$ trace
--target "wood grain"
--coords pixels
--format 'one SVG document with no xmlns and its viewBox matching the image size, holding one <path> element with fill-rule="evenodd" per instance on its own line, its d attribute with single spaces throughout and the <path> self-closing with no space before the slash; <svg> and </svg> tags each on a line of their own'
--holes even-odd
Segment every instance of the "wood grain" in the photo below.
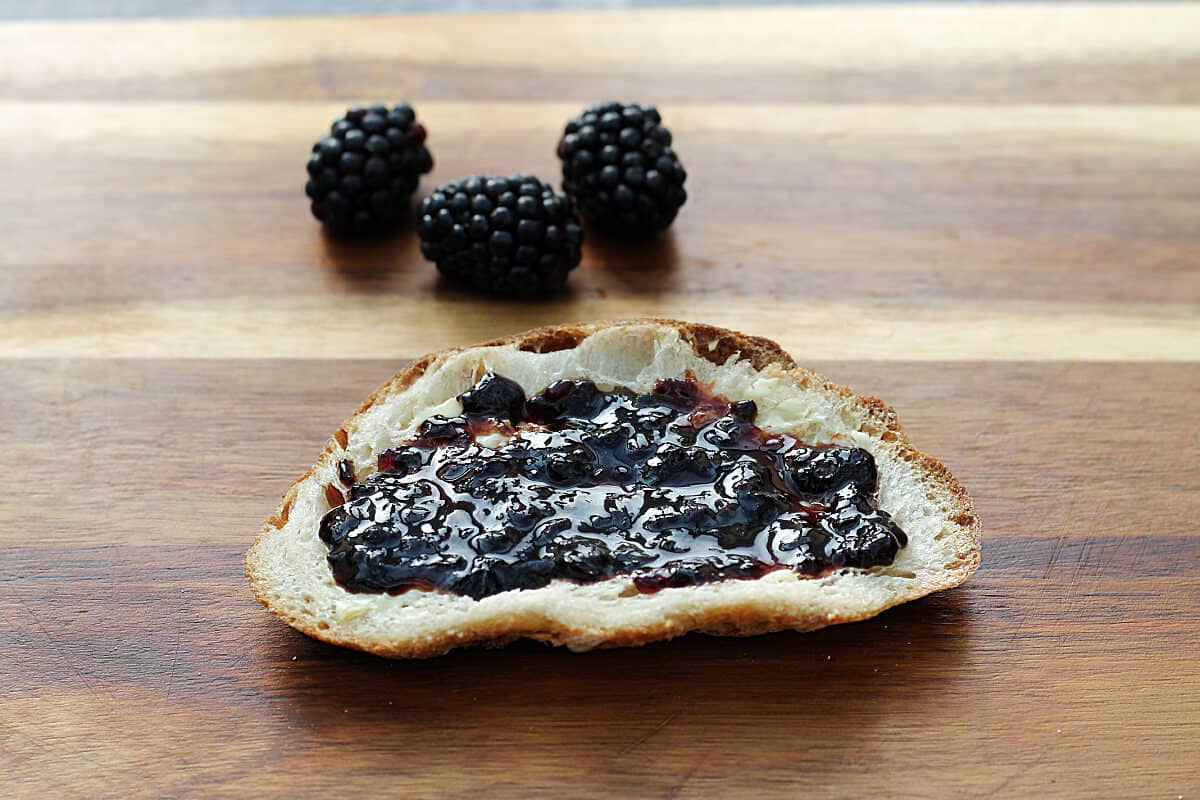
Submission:
<svg viewBox="0 0 1200 800">
<path fill-rule="evenodd" d="M 22 578 L 21 595 L 0 598 L 1 632 L 19 693 L 5 701 L 5 778 L 29 797 L 42 796 L 47 778 L 69 796 L 315 796 L 392 790 L 422 797 L 518 797 L 691 796 L 794 796 L 798 786 L 817 796 L 955 797 L 960 796 L 1190 796 L 1197 786 L 1192 753 L 1199 686 L 1194 659 L 1200 588 L 1193 565 L 1200 555 L 1195 539 L 1035 538 L 993 540 L 983 569 L 968 588 L 903 607 L 873 621 L 805 636 L 779 635 L 739 641 L 694 637 L 663 645 L 577 656 L 532 645 L 456 654 L 429 662 L 390 663 L 318 644 L 287 629 L 245 600 L 238 545 L 76 548 L 43 574 Z M 43 566 L 44 552 L 16 549 L 5 562 L 5 577 Z"/>
<path fill-rule="evenodd" d="M 993 9 L 931 5 L 894 8 L 863 14 L 840 8 L 764 9 L 658 10 L 539 15 L 373 18 L 56 23 L 10 23 L 0 35 L 0 84 L 8 96 L 37 99 L 161 99 L 389 96 L 395 93 L 461 99 L 569 99 L 581 101 L 609 95 L 652 96 L 658 102 L 858 101 L 886 96 L 906 102 L 1194 103 L 1200 95 L 1200 9 L 1189 3 L 1105 4 L 1101 13 L 1087 4 L 1015 4 Z"/>
<path fill-rule="evenodd" d="M 555 301 L 537 304 L 492 302 L 486 316 L 478 315 L 479 301 L 460 297 L 431 299 L 429 291 L 425 298 L 352 295 L 342 298 L 234 298 L 215 303 L 175 301 L 29 313 L 9 323 L 0 323 L 0 356 L 179 357 L 336 357 L 344 352 L 374 359 L 396 354 L 400 342 L 417 354 L 568 319 L 580 321 L 646 316 L 691 317 L 757 334 L 772 335 L 785 347 L 813 358 L 1034 360 L 1189 361 L 1200 352 L 1200 319 L 1191 305 L 1163 303 L 1138 309 L 1122 304 L 931 304 L 923 307 L 898 304 L 830 301 L 815 308 L 812 300 L 745 299 L 733 306 L 729 297 L 683 292 L 667 297 L 624 296 Z M 843 335 L 847 325 L 858 329 L 853 340 Z M 364 324 L 372 333 L 364 341 Z"/>
<path fill-rule="evenodd" d="M 23 545 L 57 548 L 76 542 L 131 544 L 155 542 L 190 545 L 243 543 L 294 478 L 309 466 L 325 440 L 358 403 L 402 366 L 400 361 L 194 360 L 55 360 L 0 361 L 0 405 L 11 412 L 0 422 L 0 435 L 21 469 L 25 495 L 47 520 L 44 531 Z M 1191 411 L 1200 392 L 1199 364 L 889 363 L 811 361 L 808 365 L 859 391 L 884 397 L 893 405 L 918 446 L 939 456 L 972 491 L 990 539 L 1032 535 L 1044 524 L 1046 537 L 1188 537 L 1194 531 L 1195 506 L 1183 501 L 1200 490 L 1200 445 Z M 95 508 L 135 490 L 147 499 L 135 514 L 95 517 Z M 16 541 L 29 511 L 23 504 L 0 506 L 0 528 Z M 152 495 L 169 494 L 168 503 L 149 502 Z M 1130 424 L 1130 408 L 1139 408 L 1137 424 Z M 221 402 L 215 407 L 213 386 L 220 386 Z M 66 495 L 62 486 L 82 487 Z"/>
<path fill-rule="evenodd" d="M 618 797 L 1175 798 L 1200 796 L 1200 431 L 1200 4 L 802 8 L 447 17 L 40 23 L 0 24 L 0 428 L 11 472 L 0 513 L 0 791 L 6 798 L 323 797 L 342 794 L 501 798 Z M 314 643 L 278 623 L 250 599 L 240 562 L 255 529 L 341 420 L 379 383 L 420 353 L 552 322 L 643 315 L 677 315 L 777 338 L 804 364 L 894 405 L 917 445 L 944 460 L 971 491 L 985 526 L 983 568 L 969 584 L 849 627 L 731 641 L 697 636 L 644 648 L 576 656 L 528 644 L 397 664 Z M 534 305 L 481 300 L 439 283 L 408 230 L 382 240 L 347 242 L 325 237 L 306 213 L 300 166 L 312 141 L 350 101 L 409 97 L 428 126 L 437 168 L 420 189 L 471 172 L 556 174 L 553 148 L 564 119 L 609 95 L 659 103 L 689 171 L 689 201 L 669 236 L 638 246 L 590 238 L 569 295 Z"/>
<path fill-rule="evenodd" d="M 690 174 L 691 200 L 669 237 L 651 249 L 623 246 L 595 238 L 571 284 L 582 299 L 680 292 L 847 301 L 847 272 L 852 272 L 855 298 L 899 300 L 909 309 L 967 301 L 1116 303 L 1153 315 L 1155 303 L 1170 301 L 1200 309 L 1200 284 L 1193 263 L 1200 230 L 1200 116 L 1194 108 L 899 105 L 695 106 L 664 107 Z M 21 190 L 0 195 L 7 245 L 0 255 L 0 307 L 16 310 L 94 303 L 256 296 L 264 283 L 286 298 L 347 292 L 428 297 L 434 270 L 419 258 L 411 234 L 356 248 L 324 238 L 307 213 L 298 168 L 313 140 L 339 111 L 335 103 L 56 103 L 0 104 L 0 169 Z M 579 105 L 418 102 L 439 165 L 420 191 L 461 174 L 527 169 L 552 178 L 557 172 L 553 151 L 562 123 Z M 730 147 L 741 113 L 757 131 L 752 149 Z M 48 172 L 35 147 L 55 150 L 54 169 Z"/>
</svg>

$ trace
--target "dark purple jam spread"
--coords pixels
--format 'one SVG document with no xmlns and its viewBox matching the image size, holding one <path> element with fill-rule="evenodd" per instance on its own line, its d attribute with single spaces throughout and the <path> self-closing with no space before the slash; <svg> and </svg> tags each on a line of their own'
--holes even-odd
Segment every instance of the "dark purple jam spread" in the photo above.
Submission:
<svg viewBox="0 0 1200 800">
<path fill-rule="evenodd" d="M 890 565 L 907 541 L 905 533 L 876 505 L 877 475 L 873 457 L 863 449 L 803 443 L 788 435 L 770 435 L 756 426 L 757 407 L 752 401 L 732 402 L 708 393 L 692 379 L 660 380 L 650 395 L 619 388 L 602 392 L 591 380 L 561 381 L 528 398 L 520 384 L 490 373 L 461 396 L 462 416 L 429 418 L 420 425 L 415 438 L 378 456 L 377 471 L 356 483 L 347 463 L 338 469 L 349 498 L 322 518 L 320 530 L 336 582 L 351 592 L 401 592 L 413 588 L 448 591 L 478 599 L 509 590 L 539 588 L 557 579 L 588 583 L 625 575 L 643 592 L 727 579 L 754 578 L 779 568 L 814 576 L 842 567 Z M 503 437 L 493 449 L 477 439 L 486 433 Z"/>
</svg>

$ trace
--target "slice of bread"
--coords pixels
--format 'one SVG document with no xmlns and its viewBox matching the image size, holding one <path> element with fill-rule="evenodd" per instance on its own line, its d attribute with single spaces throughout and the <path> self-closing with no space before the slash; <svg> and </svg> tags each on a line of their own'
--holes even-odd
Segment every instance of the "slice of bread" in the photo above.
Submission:
<svg viewBox="0 0 1200 800">
<path fill-rule="evenodd" d="M 314 466 L 289 488 L 278 511 L 266 521 L 246 559 L 246 574 L 256 598 L 293 627 L 320 640 L 391 657 L 427 657 L 464 645 L 500 645 L 524 636 L 577 650 L 640 644 L 696 631 L 725 635 L 750 635 L 787 629 L 802 631 L 870 617 L 890 607 L 964 582 L 978 566 L 980 524 L 965 490 L 940 462 L 913 449 L 891 408 L 877 399 L 860 396 L 800 367 L 775 342 L 714 327 L 667 320 L 631 321 L 543 328 L 478 346 L 441 352 L 418 359 L 374 393 L 334 435 Z M 360 480 L 374 470 L 377 454 L 412 436 L 418 423 L 437 413 L 453 415 L 461 409 L 455 398 L 489 370 L 514 379 L 532 394 L 560 379 L 585 378 L 646 393 L 659 378 L 684 376 L 688 371 L 719 396 L 758 403 L 758 425 L 771 432 L 788 432 L 807 442 L 840 443 L 870 450 L 879 466 L 879 508 L 889 512 L 910 538 L 890 567 L 840 569 L 821 578 L 804 578 L 789 570 L 778 570 L 756 579 L 729 580 L 642 594 L 625 576 L 584 585 L 558 580 L 540 589 L 507 591 L 478 600 L 449 593 L 413 590 L 394 595 L 347 592 L 334 582 L 325 544 L 317 537 L 320 519 L 330 508 L 326 487 L 337 482 L 338 462 L 350 458 Z"/>
</svg>

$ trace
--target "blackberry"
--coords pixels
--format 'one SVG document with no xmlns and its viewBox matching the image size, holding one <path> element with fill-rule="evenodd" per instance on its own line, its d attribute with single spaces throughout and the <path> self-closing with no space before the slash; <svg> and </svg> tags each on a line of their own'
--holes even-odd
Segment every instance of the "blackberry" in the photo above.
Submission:
<svg viewBox="0 0 1200 800">
<path fill-rule="evenodd" d="M 466 420 L 461 417 L 448 418 L 441 416 L 434 416 L 423 421 L 417 429 L 417 436 L 413 443 L 431 447 L 464 441 L 471 436 L 470 428 Z"/>
<path fill-rule="evenodd" d="M 675 444 L 665 443 L 660 445 L 641 467 L 642 479 L 651 485 L 664 486 L 690 485 L 702 482 L 711 482 L 716 472 L 716 466 L 705 449 L 697 447 L 681 447 Z"/>
<path fill-rule="evenodd" d="M 564 191 L 576 202 L 585 220 L 599 231 L 618 236 L 641 237 L 661 231 L 671 224 L 687 198 L 684 186 L 687 174 L 671 146 L 672 137 L 655 108 L 611 102 L 590 107 L 567 124 L 556 153 L 562 162 Z"/>
<path fill-rule="evenodd" d="M 878 487 L 877 469 L 873 456 L 867 451 L 860 448 L 826 446 L 822 447 L 799 447 L 787 454 L 784 459 L 786 466 L 783 474 L 797 493 L 807 496 L 821 496 L 851 484 L 859 492 L 874 494 Z"/>
<path fill-rule="evenodd" d="M 556 382 L 532 397 L 526 403 L 526 413 L 536 421 L 544 423 L 567 418 L 590 419 L 598 413 L 604 404 L 605 398 L 593 381 L 585 380 L 561 380 Z"/>
<path fill-rule="evenodd" d="M 579 221 L 568 198 L 554 193 L 552 186 L 526 174 L 507 177 L 474 176 L 440 186 L 419 205 L 417 226 L 423 257 L 434 262 L 441 273 L 453 281 L 494 295 L 531 296 L 561 290 L 569 272 L 580 262 L 582 235 Z"/>
<path fill-rule="evenodd" d="M 524 389 L 517 383 L 507 378 L 488 372 L 475 386 L 458 396 L 465 414 L 489 417 L 499 420 L 518 422 L 523 418 L 526 399 Z"/>
<path fill-rule="evenodd" d="M 331 134 L 315 142 L 307 167 L 309 177 L 305 189 L 314 216 L 334 232 L 361 234 L 385 231 L 405 218 L 409 201 L 418 184 L 419 176 L 430 171 L 433 165 L 431 154 L 425 146 L 426 130 L 416 119 L 412 108 L 403 103 L 390 110 L 381 104 L 367 108 L 353 107 L 332 124 Z"/>
</svg>

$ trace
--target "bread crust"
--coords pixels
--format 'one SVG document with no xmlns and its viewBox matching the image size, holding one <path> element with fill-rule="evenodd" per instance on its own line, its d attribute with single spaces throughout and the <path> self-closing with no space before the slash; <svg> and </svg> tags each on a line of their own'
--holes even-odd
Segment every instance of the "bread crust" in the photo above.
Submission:
<svg viewBox="0 0 1200 800">
<path fill-rule="evenodd" d="M 418 358 L 370 395 L 333 435 L 314 465 L 294 482 L 282 498 L 279 509 L 265 521 L 245 559 L 245 573 L 255 597 L 274 614 L 294 628 L 318 640 L 387 657 L 423 658 L 439 655 L 459 646 L 502 646 L 522 637 L 582 650 L 638 645 L 695 632 L 732 636 L 747 636 L 783 630 L 808 631 L 834 624 L 865 619 L 895 605 L 963 583 L 979 566 L 981 524 L 966 490 L 941 461 L 913 448 L 893 409 L 876 397 L 862 396 L 796 364 L 792 357 L 774 341 L 717 327 L 669 319 L 643 318 L 596 323 L 550 326 L 508 336 L 470 347 L 452 348 Z M 493 623 L 417 640 L 390 643 L 342 633 L 324 621 L 297 613 L 293 608 L 273 600 L 274 593 L 260 565 L 260 549 L 268 535 L 285 527 L 300 486 L 347 444 L 349 433 L 362 413 L 414 384 L 429 368 L 449 356 L 478 348 L 514 345 L 520 350 L 543 353 L 572 349 L 598 331 L 622 327 L 643 327 L 649 325 L 674 329 L 698 356 L 720 366 L 731 359 L 748 361 L 756 371 L 778 366 L 798 390 L 818 388 L 833 393 L 862 414 L 862 429 L 903 460 L 919 468 L 926 486 L 938 492 L 944 501 L 955 560 L 933 575 L 916 576 L 909 591 L 890 596 L 885 602 L 843 613 L 763 613 L 762 609 L 742 604 L 712 604 L 686 621 L 666 618 L 609 630 L 599 639 L 593 632 L 543 620 L 537 626 Z M 758 583 L 763 578 L 738 582 Z"/>
</svg>

